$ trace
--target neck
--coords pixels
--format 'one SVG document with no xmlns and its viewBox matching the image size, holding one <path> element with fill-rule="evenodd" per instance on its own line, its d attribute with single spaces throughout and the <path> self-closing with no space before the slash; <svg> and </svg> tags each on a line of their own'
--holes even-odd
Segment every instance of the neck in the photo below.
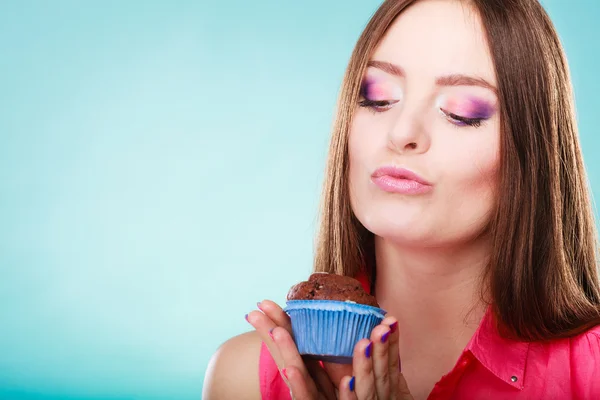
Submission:
<svg viewBox="0 0 600 400">
<path fill-rule="evenodd" d="M 455 362 L 477 328 L 486 309 L 486 305 L 481 298 L 481 293 L 483 274 L 489 256 L 489 242 L 485 237 L 465 245 L 443 248 L 417 248 L 397 245 L 377 236 L 375 240 L 376 270 L 375 294 L 381 307 L 398 319 L 401 333 L 401 351 L 404 360 L 412 358 L 412 353 L 416 357 L 423 357 L 423 351 L 450 359 L 449 363 Z"/>
</svg>

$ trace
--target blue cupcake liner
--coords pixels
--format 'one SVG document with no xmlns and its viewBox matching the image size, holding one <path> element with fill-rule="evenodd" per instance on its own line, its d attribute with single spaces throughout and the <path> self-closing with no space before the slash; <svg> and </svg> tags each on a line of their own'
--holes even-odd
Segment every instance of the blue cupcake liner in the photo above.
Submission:
<svg viewBox="0 0 600 400">
<path fill-rule="evenodd" d="M 300 354 L 316 358 L 325 361 L 340 363 L 351 363 L 354 347 L 358 341 L 364 338 L 369 338 L 373 329 L 384 319 L 386 312 L 382 309 L 366 305 L 348 302 L 329 300 L 292 300 L 287 302 L 285 310 L 291 319 L 292 328 L 296 345 Z"/>
</svg>

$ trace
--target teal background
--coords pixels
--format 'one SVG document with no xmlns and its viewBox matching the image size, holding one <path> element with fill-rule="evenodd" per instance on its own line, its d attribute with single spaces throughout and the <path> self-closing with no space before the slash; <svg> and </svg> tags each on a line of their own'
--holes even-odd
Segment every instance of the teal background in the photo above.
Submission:
<svg viewBox="0 0 600 400">
<path fill-rule="evenodd" d="M 199 399 L 208 360 L 223 340 L 250 329 L 243 316 L 265 297 L 282 302 L 289 287 L 309 274 L 321 179 L 336 96 L 351 49 L 379 0 L 150 1 L 0 0 L 0 399 Z M 544 2 L 564 41 L 573 75 L 584 153 L 595 196 L 600 193 L 600 138 L 597 130 L 600 40 L 600 2 L 549 0 Z"/>
</svg>

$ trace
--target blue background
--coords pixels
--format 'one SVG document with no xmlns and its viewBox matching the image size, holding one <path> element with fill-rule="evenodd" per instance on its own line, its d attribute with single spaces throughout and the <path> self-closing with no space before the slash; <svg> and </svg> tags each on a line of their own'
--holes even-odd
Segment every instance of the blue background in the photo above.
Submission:
<svg viewBox="0 0 600 400">
<path fill-rule="evenodd" d="M 265 297 L 282 302 L 289 287 L 309 274 L 320 189 L 335 100 L 351 49 L 379 0 L 148 1 L 0 0 L 0 399 L 199 399 L 208 360 L 222 341 L 249 329 L 243 316 Z M 565 44 L 572 71 L 586 163 L 596 198 L 600 191 L 600 138 L 596 127 L 599 102 L 600 1 L 546 0 L 546 6 Z"/>
</svg>

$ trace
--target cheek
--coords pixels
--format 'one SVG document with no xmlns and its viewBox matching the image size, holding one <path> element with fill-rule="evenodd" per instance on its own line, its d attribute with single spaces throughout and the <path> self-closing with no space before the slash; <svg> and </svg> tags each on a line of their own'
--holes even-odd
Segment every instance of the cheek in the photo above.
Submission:
<svg viewBox="0 0 600 400">
<path fill-rule="evenodd" d="M 472 143 L 455 152 L 451 160 L 446 161 L 447 165 L 454 165 L 446 170 L 446 180 L 448 184 L 445 198 L 449 207 L 459 211 L 455 216 L 467 221 L 482 220 L 489 216 L 496 196 L 500 156 L 499 155 L 499 134 L 498 137 L 487 137 L 487 140 L 479 140 Z"/>
<path fill-rule="evenodd" d="M 357 191 L 357 185 L 360 181 L 359 177 L 364 164 L 366 160 L 365 150 L 361 145 L 364 141 L 360 134 L 360 130 L 352 129 L 349 134 L 348 141 L 348 150 L 349 172 L 348 179 L 351 207 L 355 210 Z"/>
<path fill-rule="evenodd" d="M 353 124 L 349 133 L 348 142 L 348 153 L 350 164 L 350 178 L 364 170 L 369 168 L 368 164 L 373 160 L 374 154 L 379 146 L 376 131 L 377 133 L 378 129 L 373 122 L 366 116 L 359 112 L 355 117 Z"/>
<path fill-rule="evenodd" d="M 480 151 L 480 153 L 464 159 L 458 166 L 462 171 L 456 174 L 461 177 L 459 184 L 464 190 L 469 188 L 473 191 L 493 189 L 496 185 L 499 162 L 499 158 L 497 153 L 493 151 Z"/>
<path fill-rule="evenodd" d="M 364 115 L 356 115 L 349 133 L 348 142 L 349 174 L 348 179 L 351 205 L 356 214 L 362 214 L 364 210 L 365 202 L 368 202 L 368 195 L 369 191 L 368 186 L 369 182 L 368 178 L 373 169 L 378 165 L 373 164 L 379 159 L 378 154 L 381 150 L 381 146 L 379 142 L 379 130 L 375 125 L 373 120 Z"/>
<path fill-rule="evenodd" d="M 486 142 L 482 142 L 473 153 L 470 158 L 465 158 L 470 161 L 467 166 L 471 173 L 467 174 L 468 178 L 467 181 L 475 189 L 479 188 L 483 190 L 492 190 L 496 187 L 498 174 L 500 157 L 499 152 L 499 139 L 495 139 Z"/>
</svg>

